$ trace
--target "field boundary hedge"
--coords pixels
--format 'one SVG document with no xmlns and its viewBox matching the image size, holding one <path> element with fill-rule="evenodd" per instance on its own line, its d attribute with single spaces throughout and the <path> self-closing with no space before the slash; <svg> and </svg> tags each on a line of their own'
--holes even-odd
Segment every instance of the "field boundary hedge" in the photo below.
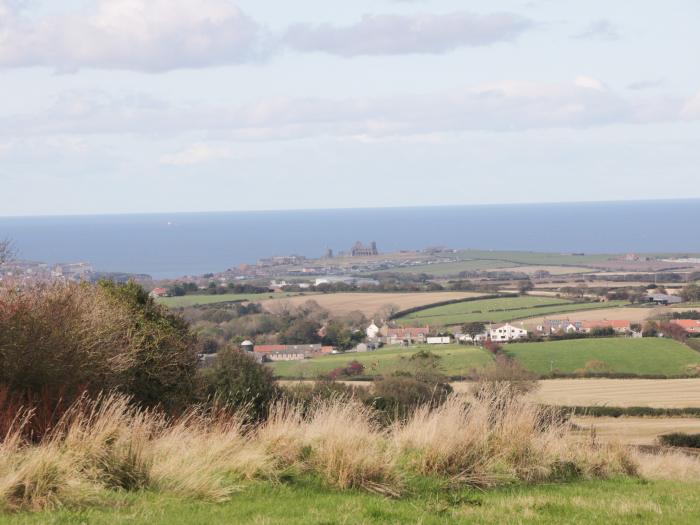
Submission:
<svg viewBox="0 0 700 525">
<path fill-rule="evenodd" d="M 494 294 L 490 295 L 448 300 L 414 307 L 402 310 L 397 312 L 390 317 L 389 320 L 393 320 L 421 311 L 433 308 L 468 302 L 472 302 L 480 300 L 488 300 L 504 298 L 516 298 L 520 296 L 517 294 Z"/>
<path fill-rule="evenodd" d="M 672 408 L 661 408 L 640 406 L 626 407 L 602 406 L 573 406 L 543 405 L 558 411 L 567 412 L 573 415 L 581 416 L 600 417 L 612 417 L 614 418 L 623 417 L 700 417 L 700 407 Z"/>
</svg>

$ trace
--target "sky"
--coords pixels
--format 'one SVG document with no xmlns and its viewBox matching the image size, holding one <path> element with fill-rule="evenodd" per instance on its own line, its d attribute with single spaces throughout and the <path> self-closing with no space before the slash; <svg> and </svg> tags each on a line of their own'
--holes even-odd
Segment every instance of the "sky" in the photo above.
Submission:
<svg viewBox="0 0 700 525">
<path fill-rule="evenodd" d="M 0 216 L 330 208 L 690 198 L 700 198 L 700 1 L 688 0 L 618 2 L 567 0 L 355 0 L 351 2 L 319 0 L 0 0 Z"/>
</svg>

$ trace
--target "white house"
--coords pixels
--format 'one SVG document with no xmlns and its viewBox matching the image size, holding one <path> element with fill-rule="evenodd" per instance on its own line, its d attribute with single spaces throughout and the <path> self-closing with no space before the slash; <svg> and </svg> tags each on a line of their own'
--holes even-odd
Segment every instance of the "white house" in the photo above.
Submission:
<svg viewBox="0 0 700 525">
<path fill-rule="evenodd" d="M 437 336 L 435 337 L 427 337 L 426 342 L 433 345 L 436 344 L 450 344 L 451 342 L 451 337 L 449 336 Z"/>
<path fill-rule="evenodd" d="M 377 339 L 378 336 L 380 332 L 380 328 L 372 321 L 372 323 L 368 326 L 366 330 L 366 334 L 368 339 L 373 340 Z"/>
<path fill-rule="evenodd" d="M 489 338 L 493 341 L 497 342 L 510 341 L 528 337 L 528 333 L 525 329 L 516 327 L 508 323 L 507 324 L 491 326 L 488 331 Z"/>
<path fill-rule="evenodd" d="M 455 339 L 462 343 L 466 343 L 473 344 L 480 343 L 488 339 L 488 333 L 480 333 L 482 334 L 477 334 L 473 337 L 468 334 L 455 334 Z"/>
</svg>

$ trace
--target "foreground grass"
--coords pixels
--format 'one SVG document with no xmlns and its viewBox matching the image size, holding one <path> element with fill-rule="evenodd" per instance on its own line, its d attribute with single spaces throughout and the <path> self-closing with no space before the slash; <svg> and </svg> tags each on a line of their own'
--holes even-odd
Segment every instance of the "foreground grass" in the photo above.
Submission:
<svg viewBox="0 0 700 525">
<path fill-rule="evenodd" d="M 522 296 L 510 298 L 488 299 L 464 302 L 431 308 L 419 311 L 397 319 L 398 323 L 404 325 L 421 326 L 425 325 L 438 326 L 458 325 L 467 322 L 499 322 L 551 314 L 594 309 L 618 307 L 626 303 L 622 301 L 612 301 L 604 303 L 576 303 L 558 298 L 533 296 Z"/>
<path fill-rule="evenodd" d="M 507 345 L 506 350 L 532 372 L 545 375 L 554 370 L 569 373 L 582 369 L 591 361 L 599 361 L 607 365 L 607 371 L 643 375 L 657 374 L 671 376 L 685 375 L 691 372 L 688 367 L 700 364 L 700 355 L 685 345 L 670 339 L 651 338 L 637 339 L 615 338 L 597 338 L 537 343 L 522 343 Z"/>
<path fill-rule="evenodd" d="M 387 374 L 401 370 L 410 369 L 411 365 L 410 357 L 423 349 L 440 356 L 440 369 L 446 374 L 451 376 L 466 375 L 476 369 L 480 369 L 491 364 L 494 360 L 489 353 L 480 347 L 460 345 L 418 345 L 408 348 L 398 346 L 384 348 L 373 352 L 344 354 L 334 355 L 301 361 L 276 362 L 269 365 L 273 370 L 276 376 L 283 378 L 314 378 L 321 374 L 326 373 L 336 368 L 346 366 L 350 361 L 357 360 L 365 366 L 365 374 L 370 376 Z"/>
<path fill-rule="evenodd" d="M 410 494 L 398 500 L 389 499 L 359 491 L 338 492 L 324 487 L 313 479 L 290 484 L 254 483 L 244 486 L 227 503 L 217 504 L 176 499 L 147 492 L 129 496 L 114 495 L 111 508 L 83 510 L 64 510 L 37 513 L 0 514 L 0 525 L 65 524 L 103 525 L 119 523 L 138 525 L 171 525 L 200 523 L 215 524 L 375 524 L 423 523 L 427 525 L 467 523 L 492 524 L 516 523 L 521 524 L 551 524 L 572 523 L 585 524 L 672 523 L 680 525 L 700 523 L 700 483 L 652 482 L 624 479 L 532 486 L 521 485 L 483 492 L 472 489 L 445 490 L 445 486 L 429 481 L 416 481 Z"/>
</svg>

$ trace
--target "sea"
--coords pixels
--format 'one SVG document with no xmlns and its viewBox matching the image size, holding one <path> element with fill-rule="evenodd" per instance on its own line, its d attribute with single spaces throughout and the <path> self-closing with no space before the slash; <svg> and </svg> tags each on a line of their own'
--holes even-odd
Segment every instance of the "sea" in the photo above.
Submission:
<svg viewBox="0 0 700 525">
<path fill-rule="evenodd" d="M 367 243 L 375 240 L 381 252 L 420 249 L 438 246 L 461 249 L 516 250 L 568 253 L 678 252 L 700 253 L 700 199 L 683 200 L 462 206 L 316 210 L 130 214 L 123 215 L 0 217 L 0 239 L 11 239 L 21 259 L 52 263 L 69 262 L 88 262 L 98 271 L 148 274 L 158 279 L 216 272 L 271 256 L 294 254 L 310 257 L 321 257 L 327 249 L 348 250 L 357 240 Z"/>
</svg>

